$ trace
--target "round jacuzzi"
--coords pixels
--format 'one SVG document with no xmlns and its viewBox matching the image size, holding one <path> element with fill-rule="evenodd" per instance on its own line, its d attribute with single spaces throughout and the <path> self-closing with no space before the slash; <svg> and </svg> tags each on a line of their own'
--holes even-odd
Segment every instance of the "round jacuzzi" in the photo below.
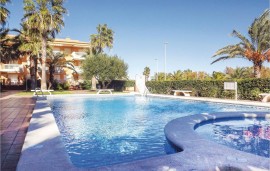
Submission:
<svg viewBox="0 0 270 171">
<path fill-rule="evenodd" d="M 270 119 L 264 118 L 244 118 L 246 119 L 227 120 L 223 120 L 217 121 L 213 120 L 207 121 L 197 125 L 195 131 L 201 136 L 207 139 L 223 145 L 227 146 L 231 148 L 250 153 L 264 157 L 270 158 Z"/>
<path fill-rule="evenodd" d="M 249 170 L 253 168 L 265 170 L 269 170 L 270 157 L 269 156 L 270 146 L 269 142 L 270 120 L 270 114 L 269 110 L 264 112 L 222 112 L 209 114 L 209 113 L 198 114 L 175 119 L 169 122 L 165 127 L 165 133 L 166 137 L 171 144 L 179 150 L 179 156 L 182 156 L 182 160 L 191 160 L 196 162 L 192 163 L 196 165 L 200 163 L 199 165 L 207 164 L 208 167 L 218 167 L 223 168 L 228 166 L 233 167 L 239 170 Z"/>
</svg>

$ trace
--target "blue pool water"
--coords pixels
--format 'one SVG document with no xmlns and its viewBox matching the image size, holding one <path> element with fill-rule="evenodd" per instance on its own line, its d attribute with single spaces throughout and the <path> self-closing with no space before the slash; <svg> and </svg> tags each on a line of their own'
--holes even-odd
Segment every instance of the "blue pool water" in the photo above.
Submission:
<svg viewBox="0 0 270 171">
<path fill-rule="evenodd" d="M 235 149 L 265 157 L 270 158 L 270 119 L 247 119 L 243 120 L 233 120 L 227 121 L 217 122 L 206 124 L 202 126 L 199 126 L 196 130 L 199 134 L 208 139 Z"/>
<path fill-rule="evenodd" d="M 147 98 L 135 96 L 123 96 L 119 97 L 113 96 L 102 97 L 85 97 L 53 98 L 49 100 L 53 112 L 67 150 L 71 160 L 75 166 L 88 168 L 109 165 L 126 162 L 152 157 L 164 155 L 175 152 L 166 141 L 164 133 L 164 128 L 167 123 L 173 119 L 193 114 L 210 113 L 220 111 L 259 111 L 263 109 L 245 106 L 204 102 L 197 102 L 193 101 L 153 98 Z"/>
</svg>

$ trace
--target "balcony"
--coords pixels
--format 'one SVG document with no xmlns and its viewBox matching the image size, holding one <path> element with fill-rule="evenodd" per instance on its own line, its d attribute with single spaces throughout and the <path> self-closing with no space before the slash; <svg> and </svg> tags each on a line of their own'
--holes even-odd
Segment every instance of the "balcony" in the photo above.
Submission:
<svg viewBox="0 0 270 171">
<path fill-rule="evenodd" d="M 62 67 L 61 67 L 55 67 L 55 74 L 59 74 L 65 71 L 64 70 Z"/>
<path fill-rule="evenodd" d="M 42 65 L 41 64 L 37 64 L 37 70 L 41 72 L 42 70 Z M 46 66 L 46 71 L 50 70 L 48 69 L 50 68 Z"/>
<path fill-rule="evenodd" d="M 85 60 L 85 58 L 86 52 L 72 52 L 71 55 L 74 61 L 75 60 Z"/>
<path fill-rule="evenodd" d="M 14 73 L 18 73 L 23 72 L 23 65 L 19 64 L 2 64 L 0 70 L 2 72 Z"/>
<path fill-rule="evenodd" d="M 63 51 L 53 50 L 53 54 L 55 55 L 59 53 L 62 53 L 63 55 Z"/>
</svg>

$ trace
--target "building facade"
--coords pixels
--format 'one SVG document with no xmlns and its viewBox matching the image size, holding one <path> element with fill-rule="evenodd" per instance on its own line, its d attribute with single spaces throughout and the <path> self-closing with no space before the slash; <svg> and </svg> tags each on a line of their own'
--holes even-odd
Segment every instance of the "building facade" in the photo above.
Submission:
<svg viewBox="0 0 270 171">
<path fill-rule="evenodd" d="M 72 40 L 69 38 L 64 39 L 55 39 L 54 42 L 50 43 L 53 49 L 54 54 L 59 52 L 65 54 L 65 60 L 72 61 L 75 68 L 76 72 L 70 69 L 66 68 L 55 68 L 54 79 L 60 82 L 67 82 L 71 85 L 76 85 L 83 81 L 81 65 L 83 60 L 85 59 L 84 55 L 86 55 L 86 51 L 89 47 L 89 43 L 76 40 Z M 0 80 L 3 85 L 22 85 L 26 80 L 30 79 L 30 73 L 29 68 L 30 60 L 28 55 L 23 57 L 18 59 L 19 60 L 11 61 L 8 63 L 0 63 L 0 72 L 1 78 Z M 41 65 L 38 61 L 37 70 L 37 79 L 41 79 Z M 47 80 L 49 79 L 49 68 L 46 66 Z"/>
</svg>

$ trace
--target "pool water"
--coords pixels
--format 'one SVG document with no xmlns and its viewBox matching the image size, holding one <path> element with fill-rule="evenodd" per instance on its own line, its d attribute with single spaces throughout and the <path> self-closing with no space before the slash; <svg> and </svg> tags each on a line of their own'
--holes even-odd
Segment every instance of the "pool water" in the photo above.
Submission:
<svg viewBox="0 0 270 171">
<path fill-rule="evenodd" d="M 265 157 L 270 158 L 270 119 L 256 119 L 252 118 L 254 119 L 233 120 L 218 122 L 211 123 L 200 126 L 195 131 L 202 136 L 208 139 L 216 142 L 220 144 L 228 146 L 232 148 L 246 152 Z"/>
<path fill-rule="evenodd" d="M 209 113 L 220 111 L 261 111 L 262 109 L 251 107 L 238 105 L 222 104 L 173 99 L 148 98 L 136 96 L 110 96 L 100 97 L 95 96 L 93 97 L 81 97 L 59 98 L 55 97 L 48 99 L 64 142 L 72 163 L 78 167 L 90 168 L 95 167 L 104 166 L 164 155 L 177 152 L 166 142 L 164 132 L 164 126 L 170 121 L 176 118 L 194 114 Z"/>
</svg>

